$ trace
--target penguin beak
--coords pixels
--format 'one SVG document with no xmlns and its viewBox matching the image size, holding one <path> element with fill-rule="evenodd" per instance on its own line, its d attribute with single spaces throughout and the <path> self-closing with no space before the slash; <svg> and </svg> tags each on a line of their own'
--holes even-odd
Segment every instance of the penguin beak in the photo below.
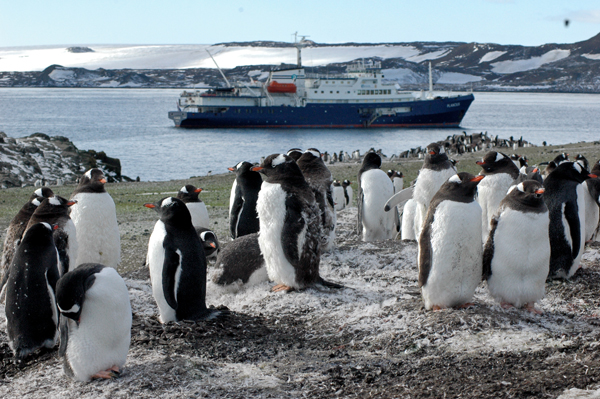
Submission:
<svg viewBox="0 0 600 399">
<path fill-rule="evenodd" d="M 231 167 L 229 167 L 228 170 L 233 172 L 234 170 L 235 172 L 235 168 Z"/>
<path fill-rule="evenodd" d="M 588 177 L 593 178 L 597 178 L 598 176 L 594 174 L 589 174 Z"/>
<path fill-rule="evenodd" d="M 216 247 L 215 243 L 208 243 L 211 247 L 216 249 Z"/>
<path fill-rule="evenodd" d="M 533 173 L 538 173 L 539 171 L 539 170 L 537 167 L 533 169 Z"/>
<path fill-rule="evenodd" d="M 480 166 L 486 165 L 485 164 L 485 162 L 483 161 L 476 161 L 476 164 Z"/>
<path fill-rule="evenodd" d="M 103 178 L 99 180 L 102 184 L 106 184 L 107 182 L 108 181 L 104 178 Z"/>
<path fill-rule="evenodd" d="M 54 224 L 53 226 L 52 224 L 52 229 L 55 230 L 56 230 L 60 227 L 59 226 L 58 224 Z"/>
<path fill-rule="evenodd" d="M 198 193 L 202 191 L 202 188 L 197 188 L 197 189 L 193 191 L 197 193 Z"/>
<path fill-rule="evenodd" d="M 67 206 L 71 206 L 77 203 L 77 201 L 73 200 L 71 200 L 66 203 Z"/>
<path fill-rule="evenodd" d="M 436 152 L 434 151 L 429 151 L 429 154 L 432 155 L 436 155 Z"/>
<path fill-rule="evenodd" d="M 263 167 L 259 166 L 254 166 L 256 167 L 252 167 L 251 170 L 254 171 L 258 172 L 264 169 Z"/>
<path fill-rule="evenodd" d="M 143 205 L 145 206 L 145 207 L 153 209 L 156 207 L 154 204 L 150 203 L 147 203 Z"/>
<path fill-rule="evenodd" d="M 546 191 L 545 190 L 544 188 L 540 188 L 536 190 L 535 193 L 536 194 L 542 194 Z"/>
<path fill-rule="evenodd" d="M 479 175 L 477 176 L 472 179 L 469 180 L 472 182 L 478 182 L 482 180 L 485 176 L 483 175 Z"/>
</svg>

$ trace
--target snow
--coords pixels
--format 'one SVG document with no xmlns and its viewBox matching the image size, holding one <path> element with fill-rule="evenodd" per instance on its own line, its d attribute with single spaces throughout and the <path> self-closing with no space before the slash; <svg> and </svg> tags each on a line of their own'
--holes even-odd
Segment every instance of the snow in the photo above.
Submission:
<svg viewBox="0 0 600 399">
<path fill-rule="evenodd" d="M 423 77 L 409 69 L 403 68 L 399 68 L 395 69 L 383 69 L 382 73 L 387 81 L 395 81 L 402 84 L 411 83 L 418 83 L 423 82 Z"/>
<path fill-rule="evenodd" d="M 589 59 L 596 60 L 600 60 L 600 54 L 591 54 L 587 53 L 589 54 L 583 54 L 582 56 Z"/>
<path fill-rule="evenodd" d="M 462 84 L 471 82 L 475 82 L 483 80 L 483 78 L 479 76 L 476 76 L 468 74 L 450 72 L 448 73 L 443 73 L 441 77 L 435 83 L 444 84 Z"/>
<path fill-rule="evenodd" d="M 429 60 L 433 60 L 436 59 L 441 58 L 450 52 L 449 48 L 448 49 L 440 50 L 434 52 L 426 53 L 406 58 L 407 61 L 418 63 Z"/>
<path fill-rule="evenodd" d="M 488 62 L 492 61 L 497 58 L 498 58 L 506 53 L 506 51 L 492 51 L 487 53 L 480 59 L 479 63 Z"/>
<path fill-rule="evenodd" d="M 539 57 L 533 57 L 529 59 L 510 61 L 505 61 L 497 62 L 492 64 L 492 72 L 500 74 L 506 74 L 520 72 L 535 69 L 545 64 L 555 62 L 570 56 L 570 50 L 552 50 Z"/>
</svg>

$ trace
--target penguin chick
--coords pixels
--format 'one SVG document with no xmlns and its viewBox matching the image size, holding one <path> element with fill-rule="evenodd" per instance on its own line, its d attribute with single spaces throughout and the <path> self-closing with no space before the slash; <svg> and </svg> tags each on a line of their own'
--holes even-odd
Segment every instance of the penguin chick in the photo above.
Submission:
<svg viewBox="0 0 600 399">
<path fill-rule="evenodd" d="M 210 318 L 219 314 L 208 309 L 205 302 L 206 292 L 206 257 L 200 240 L 192 224 L 189 210 L 181 200 L 171 197 L 166 197 L 153 204 L 145 204 L 146 207 L 156 210 L 160 217 L 155 226 L 149 240 L 146 264 L 149 266 L 153 293 L 160 312 L 159 320 L 163 323 L 182 320 L 198 320 Z"/>
<path fill-rule="evenodd" d="M 73 266 L 88 262 L 99 263 L 116 268 L 120 262 L 120 234 L 116 214 L 115 202 L 105 188 L 106 179 L 104 173 L 99 168 L 94 168 L 87 171 L 81 178 L 78 186 L 71 196 L 71 200 L 76 203 L 70 207 L 70 216 L 76 229 L 77 241 L 79 249 Z"/>
<path fill-rule="evenodd" d="M 419 283 L 426 309 L 438 310 L 449 307 L 467 306 L 481 280 L 482 272 L 481 209 L 479 205 L 474 199 L 478 183 L 485 177 L 480 175 L 476 177 L 465 171 L 453 176 L 440 188 L 431 201 L 419 240 L 418 262 L 419 272 Z"/>
<path fill-rule="evenodd" d="M 118 376 L 126 360 L 130 343 L 132 320 L 132 313 L 127 286 L 115 269 L 98 264 L 89 263 L 80 265 L 74 270 L 65 274 L 57 283 L 57 303 L 62 316 L 60 329 L 61 337 L 59 354 L 63 359 L 64 373 L 79 381 L 85 382 L 95 378 L 110 379 Z"/>
<path fill-rule="evenodd" d="M 545 296 L 545 282 L 549 271 L 550 253 L 549 228 L 549 213 L 543 198 L 544 190 L 539 182 L 532 180 L 527 180 L 512 187 L 507 195 L 502 201 L 497 212 L 492 219 L 490 232 L 484 249 L 483 260 L 483 275 L 486 280 L 490 294 L 504 307 L 524 307 L 532 312 L 539 313 L 534 307 L 535 303 Z"/>
<path fill-rule="evenodd" d="M 55 293 L 56 283 L 59 277 L 58 270 L 58 256 L 53 237 L 53 227 L 47 223 L 35 223 L 25 233 L 21 243 L 16 250 L 8 274 L 8 280 L 6 284 L 6 304 L 5 311 L 7 326 L 8 343 L 16 358 L 20 360 L 40 348 L 54 348 L 58 337 L 58 313 L 56 305 Z"/>
<path fill-rule="evenodd" d="M 216 265 L 218 271 L 213 277 L 213 283 L 220 285 L 231 285 L 235 283 L 253 285 L 264 281 L 268 281 L 268 276 L 266 271 L 264 258 L 261 253 L 259 244 L 258 233 L 253 233 L 234 240 L 225 247 L 219 254 L 217 258 Z"/>
<path fill-rule="evenodd" d="M 199 193 L 203 190 L 192 185 L 186 185 L 181 188 L 177 194 L 177 198 L 185 204 L 191 214 L 193 227 L 204 227 L 208 228 L 210 224 L 208 212 L 205 204 L 199 197 Z"/>
</svg>

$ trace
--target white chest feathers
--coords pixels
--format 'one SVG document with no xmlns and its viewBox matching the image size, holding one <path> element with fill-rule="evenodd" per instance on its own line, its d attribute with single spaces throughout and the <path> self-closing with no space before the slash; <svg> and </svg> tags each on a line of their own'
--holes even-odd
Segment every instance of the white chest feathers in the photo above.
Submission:
<svg viewBox="0 0 600 399">
<path fill-rule="evenodd" d="M 73 320 L 69 319 L 69 335 L 66 355 L 67 359 L 76 379 L 80 381 L 89 381 L 91 376 L 101 371 L 106 370 L 114 366 L 121 367 L 125 364 L 130 343 L 132 319 L 131 307 L 127 288 L 123 280 L 113 268 L 106 268 L 95 275 L 96 278 L 91 288 L 86 291 L 85 298 L 83 303 L 79 327 Z"/>
<path fill-rule="evenodd" d="M 431 229 L 430 243 L 431 259 L 431 267 L 426 283 L 422 288 L 422 293 L 426 308 L 430 310 L 432 306 L 451 307 L 466 303 L 471 299 L 481 279 L 482 273 L 482 257 L 483 253 L 481 235 L 481 208 L 477 202 L 465 203 L 449 201 L 443 201 L 437 207 Z"/>
<path fill-rule="evenodd" d="M 287 194 L 279 184 L 272 184 L 267 182 L 263 182 L 258 198 L 257 205 L 257 211 L 259 216 L 260 226 L 260 230 L 258 239 L 261 252 L 265 260 L 265 264 L 269 278 L 273 281 L 279 284 L 284 284 L 292 287 L 299 288 L 296 278 L 296 272 L 294 267 L 287 259 L 284 252 L 282 240 L 282 232 L 285 227 L 286 207 L 286 202 Z M 298 245 L 300 251 L 303 247 L 303 241 L 305 237 L 307 227 L 305 224 L 304 231 L 300 235 Z"/>
<path fill-rule="evenodd" d="M 394 189 L 393 184 L 385 172 L 379 169 L 373 169 L 365 172 L 361 175 L 361 187 L 363 196 L 362 201 L 362 239 L 365 241 L 374 241 L 390 239 L 394 238 L 396 225 L 395 212 L 385 212 L 384 207 L 389 198 L 394 195 Z"/>
<path fill-rule="evenodd" d="M 502 200 L 506 195 L 514 180 L 508 173 L 499 173 L 487 176 L 478 184 L 477 191 L 477 199 L 482 209 L 482 226 L 483 240 L 486 240 L 489 230 L 490 221 L 495 214 Z"/>
<path fill-rule="evenodd" d="M 439 171 L 435 171 L 430 169 L 420 169 L 413 193 L 413 200 L 416 202 L 414 218 L 415 218 L 413 223 L 416 237 L 420 236 L 422 225 L 425 220 L 430 203 L 433 197 L 444 183 L 451 177 L 456 174 L 456 170 L 454 168 L 450 168 Z"/>
<path fill-rule="evenodd" d="M 185 203 L 191 215 L 192 219 L 192 223 L 194 227 L 202 227 L 209 228 L 210 226 L 209 221 L 209 217 L 206 206 L 204 202 L 195 202 L 191 203 Z"/>
<path fill-rule="evenodd" d="M 491 275 L 488 279 L 487 285 L 491 295 L 499 302 L 506 302 L 518 307 L 528 303 L 534 303 L 542 298 L 545 293 L 545 282 L 548 275 L 550 258 L 549 225 L 549 213 L 525 213 L 511 209 L 504 209 L 498 216 L 498 223 L 494 235 L 494 250 L 491 265 Z"/>
<path fill-rule="evenodd" d="M 151 280 L 153 296 L 157 304 L 159 311 L 159 318 L 162 323 L 172 321 L 176 321 L 176 311 L 167 302 L 163 288 L 163 270 L 165 258 L 165 251 L 163 244 L 165 238 L 167 234 L 164 223 L 158 220 L 150 237 L 148 245 L 147 264 L 149 268 Z"/>
<path fill-rule="evenodd" d="M 71 207 L 70 215 L 75 225 L 77 233 L 77 242 L 79 247 L 75 264 L 71 265 L 71 269 L 83 263 L 99 263 L 111 267 L 116 268 L 120 262 L 120 235 L 117 221 L 115 204 L 111 196 L 106 193 L 78 193 L 72 198 L 78 202 Z"/>
<path fill-rule="evenodd" d="M 334 186 L 333 189 L 333 197 L 335 206 L 335 210 L 338 211 L 343 210 L 346 206 L 346 200 L 344 190 L 345 189 L 341 186 Z"/>
</svg>

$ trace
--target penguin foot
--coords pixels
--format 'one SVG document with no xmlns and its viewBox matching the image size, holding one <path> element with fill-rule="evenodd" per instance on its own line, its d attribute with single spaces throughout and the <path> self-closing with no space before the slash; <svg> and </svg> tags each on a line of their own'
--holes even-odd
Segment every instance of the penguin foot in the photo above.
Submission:
<svg viewBox="0 0 600 399">
<path fill-rule="evenodd" d="M 101 371 L 91 376 L 91 379 L 112 379 L 118 377 L 120 373 L 117 367 L 117 371 L 116 371 L 112 369 L 117 366 L 114 366 L 113 365 L 113 368 L 106 370 Z"/>
<path fill-rule="evenodd" d="M 474 305 L 476 304 L 468 302 L 470 303 L 466 303 L 459 305 L 458 305 L 453 308 L 458 309 L 465 309 L 470 308 L 476 306 Z"/>
<path fill-rule="evenodd" d="M 535 308 L 535 303 L 527 303 L 524 305 L 524 309 L 534 314 L 540 315 L 544 313 L 540 310 Z"/>
<path fill-rule="evenodd" d="M 510 309 L 515 307 L 511 304 L 506 302 L 501 302 L 500 306 L 502 307 L 500 308 L 506 309 Z"/>
<path fill-rule="evenodd" d="M 440 311 L 445 309 L 447 308 L 437 305 L 433 305 L 431 309 L 435 312 Z"/>
<path fill-rule="evenodd" d="M 275 285 L 271 290 L 271 292 L 278 292 L 283 291 L 290 292 L 295 290 L 294 288 L 283 284 L 277 284 L 279 285 Z"/>
</svg>

